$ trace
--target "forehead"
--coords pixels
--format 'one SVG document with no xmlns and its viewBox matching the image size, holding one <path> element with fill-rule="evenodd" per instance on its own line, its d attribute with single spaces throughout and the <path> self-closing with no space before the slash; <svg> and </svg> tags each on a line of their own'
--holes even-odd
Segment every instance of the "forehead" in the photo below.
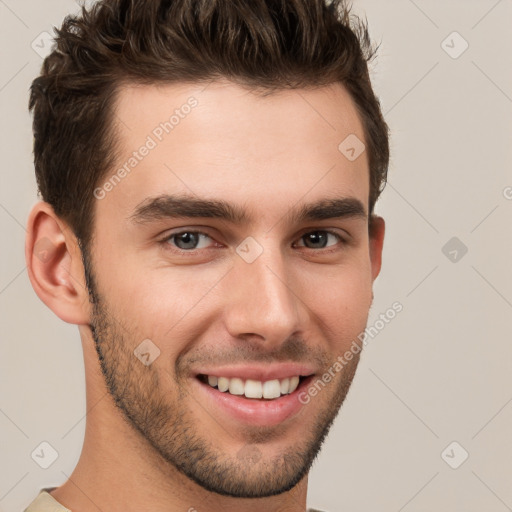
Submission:
<svg viewBox="0 0 512 512">
<path fill-rule="evenodd" d="M 367 207 L 369 186 L 368 162 L 365 150 L 356 160 L 349 159 L 339 147 L 347 138 L 364 143 L 363 127 L 353 101 L 340 83 L 314 89 L 283 90 L 263 96 L 254 91 L 226 81 L 203 84 L 125 85 L 118 91 L 114 120 L 119 147 L 117 164 L 99 185 L 115 178 L 104 201 L 127 216 L 146 198 L 166 194 L 180 193 L 202 197 L 222 198 L 257 209 L 268 211 L 277 207 L 332 196 L 355 196 Z M 123 175 L 119 180 L 114 174 Z"/>
</svg>

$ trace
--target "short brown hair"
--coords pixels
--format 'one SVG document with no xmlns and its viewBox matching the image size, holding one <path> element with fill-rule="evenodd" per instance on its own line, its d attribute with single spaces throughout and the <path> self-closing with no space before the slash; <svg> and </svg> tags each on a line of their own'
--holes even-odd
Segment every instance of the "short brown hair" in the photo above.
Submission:
<svg viewBox="0 0 512 512">
<path fill-rule="evenodd" d="M 92 236 L 95 187 L 115 163 L 116 146 L 112 112 L 117 91 L 121 83 L 141 83 L 206 82 L 223 78 L 268 94 L 276 90 L 324 86 L 338 82 L 344 85 L 354 101 L 363 124 L 370 171 L 369 214 L 373 214 L 373 208 L 386 182 L 389 159 L 388 129 L 370 82 L 367 64 L 377 52 L 370 42 L 367 24 L 351 13 L 343 0 L 101 0 L 88 9 L 83 6 L 79 15 L 66 17 L 60 29 L 56 29 L 56 46 L 43 63 L 41 75 L 32 82 L 29 105 L 33 118 L 35 172 L 40 195 L 70 226 L 84 248 Z"/>
</svg>

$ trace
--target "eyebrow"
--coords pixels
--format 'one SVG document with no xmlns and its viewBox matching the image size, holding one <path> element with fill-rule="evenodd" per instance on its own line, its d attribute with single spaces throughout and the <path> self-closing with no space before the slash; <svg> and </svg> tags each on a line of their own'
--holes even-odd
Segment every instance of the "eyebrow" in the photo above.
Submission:
<svg viewBox="0 0 512 512">
<path fill-rule="evenodd" d="M 162 195 L 155 197 L 148 198 L 138 205 L 130 218 L 135 223 L 143 224 L 171 218 L 212 218 L 224 220 L 236 224 L 248 224 L 253 218 L 248 211 L 239 206 L 220 199 L 205 199 L 197 198 L 186 195 Z M 361 201 L 354 197 L 344 197 L 340 198 L 327 198 L 303 205 L 296 209 L 291 209 L 284 217 L 291 223 L 339 218 L 356 218 L 367 219 L 365 208 Z"/>
</svg>

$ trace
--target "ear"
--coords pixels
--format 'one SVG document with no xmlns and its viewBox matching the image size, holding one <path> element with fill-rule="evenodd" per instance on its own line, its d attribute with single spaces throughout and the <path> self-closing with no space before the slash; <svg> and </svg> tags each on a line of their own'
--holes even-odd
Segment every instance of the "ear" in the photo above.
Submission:
<svg viewBox="0 0 512 512">
<path fill-rule="evenodd" d="M 371 215 L 369 227 L 369 243 L 370 257 L 372 272 L 372 282 L 376 279 L 380 272 L 382 261 L 382 254 L 385 231 L 385 222 L 383 218 L 375 215 Z"/>
<path fill-rule="evenodd" d="M 34 289 L 39 298 L 60 318 L 66 322 L 74 324 L 89 324 L 90 314 L 90 308 L 89 297 L 85 282 L 84 270 L 78 241 L 69 226 L 58 217 L 47 202 L 38 202 L 31 210 L 28 221 L 25 248 L 25 256 L 29 278 Z"/>
</svg>

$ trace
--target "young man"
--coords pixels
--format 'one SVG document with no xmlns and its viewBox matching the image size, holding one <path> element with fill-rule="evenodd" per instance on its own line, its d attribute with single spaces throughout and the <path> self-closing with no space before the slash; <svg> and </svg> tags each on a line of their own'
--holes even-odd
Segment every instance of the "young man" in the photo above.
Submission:
<svg viewBox="0 0 512 512">
<path fill-rule="evenodd" d="M 42 197 L 29 216 L 26 254 L 31 282 L 38 296 L 61 320 L 78 325 L 85 359 L 87 402 L 86 432 L 81 458 L 69 479 L 61 487 L 44 489 L 26 511 L 120 512 L 221 511 L 306 511 L 307 474 L 346 396 L 358 365 L 362 336 L 373 297 L 372 285 L 380 270 L 385 221 L 373 213 L 375 203 L 385 183 L 388 163 L 388 131 L 368 77 L 367 62 L 373 54 L 366 27 L 338 1 L 326 5 L 323 0 L 102 0 L 76 17 L 67 17 L 56 38 L 57 45 L 31 89 L 30 107 L 34 115 L 34 149 L 37 180 Z"/>
</svg>

